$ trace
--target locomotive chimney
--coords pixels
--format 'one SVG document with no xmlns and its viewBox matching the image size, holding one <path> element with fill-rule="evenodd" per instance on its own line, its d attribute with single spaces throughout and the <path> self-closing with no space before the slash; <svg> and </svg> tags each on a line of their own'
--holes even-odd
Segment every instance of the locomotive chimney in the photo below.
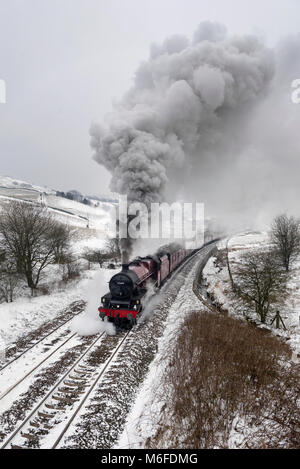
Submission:
<svg viewBox="0 0 300 469">
<path fill-rule="evenodd" d="M 129 270 L 129 268 L 128 264 L 122 264 L 122 271 L 124 272 Z"/>
</svg>

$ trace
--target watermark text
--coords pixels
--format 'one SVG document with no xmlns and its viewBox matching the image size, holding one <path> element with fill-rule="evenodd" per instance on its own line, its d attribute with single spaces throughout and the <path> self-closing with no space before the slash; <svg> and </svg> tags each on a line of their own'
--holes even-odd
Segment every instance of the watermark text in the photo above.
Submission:
<svg viewBox="0 0 300 469">
<path fill-rule="evenodd" d="M 291 86 L 294 90 L 291 95 L 291 99 L 294 104 L 300 104 L 300 79 L 296 79 L 292 82 Z"/>
<path fill-rule="evenodd" d="M 0 79 L 0 104 L 5 104 L 6 102 L 6 82 L 2 79 Z"/>
<path fill-rule="evenodd" d="M 120 239 L 163 239 L 184 240 L 190 249 L 202 245 L 204 238 L 204 203 L 184 203 L 174 202 L 173 204 L 163 203 L 153 203 L 149 206 L 139 202 L 134 202 L 128 203 L 126 196 L 120 196 L 118 205 L 111 214 L 113 219 L 112 225 L 113 229 L 109 235 L 109 237 L 115 238 L 117 234 Z"/>
</svg>

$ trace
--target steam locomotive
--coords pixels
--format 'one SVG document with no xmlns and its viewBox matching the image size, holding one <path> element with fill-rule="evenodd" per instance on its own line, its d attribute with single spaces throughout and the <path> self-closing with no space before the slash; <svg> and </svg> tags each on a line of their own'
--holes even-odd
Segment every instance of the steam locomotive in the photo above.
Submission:
<svg viewBox="0 0 300 469">
<path fill-rule="evenodd" d="M 111 278 L 109 285 L 109 292 L 101 298 L 101 305 L 98 309 L 100 317 L 104 322 L 106 316 L 109 321 L 114 323 L 118 328 L 130 328 L 137 323 L 137 319 L 141 316 L 144 305 L 147 288 L 150 282 L 158 289 L 175 269 L 188 257 L 195 251 L 193 250 L 187 250 L 172 246 L 167 246 L 160 249 L 154 256 L 140 257 L 136 259 L 128 264 L 122 266 L 122 270 Z"/>
</svg>

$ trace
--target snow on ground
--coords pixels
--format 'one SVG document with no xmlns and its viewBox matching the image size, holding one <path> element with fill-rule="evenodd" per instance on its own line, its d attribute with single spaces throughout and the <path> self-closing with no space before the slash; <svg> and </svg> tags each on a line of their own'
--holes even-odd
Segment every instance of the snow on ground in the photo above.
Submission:
<svg viewBox="0 0 300 469">
<path fill-rule="evenodd" d="M 37 328 L 46 322 L 54 318 L 63 310 L 74 301 L 83 300 L 87 301 L 89 306 L 91 297 L 93 302 L 94 310 L 89 312 L 88 320 L 92 321 L 94 316 L 94 321 L 98 319 L 98 314 L 96 306 L 100 304 L 101 296 L 106 293 L 108 287 L 107 283 L 109 279 L 115 271 L 107 269 L 96 269 L 98 270 L 84 271 L 81 278 L 70 282 L 63 287 L 58 288 L 49 295 L 34 297 L 26 296 L 18 299 L 11 303 L 4 303 L 0 304 L 0 335 L 2 342 L 6 347 L 18 338 L 27 333 Z"/>
<path fill-rule="evenodd" d="M 55 190 L 14 179 L 7 176 L 0 176 L 0 210 L 2 204 L 9 200 L 17 200 L 41 203 L 47 206 L 59 221 L 63 222 L 75 227 L 86 227 L 88 224 L 90 228 L 99 230 L 104 233 L 110 231 L 112 221 L 115 217 L 115 203 L 99 199 L 89 199 L 92 205 L 86 205 L 75 200 L 71 200 L 64 197 L 57 196 Z"/>
<path fill-rule="evenodd" d="M 45 198 L 48 206 L 56 209 L 61 210 L 72 213 L 74 216 L 82 217 L 86 220 L 85 223 L 86 225 L 88 219 L 91 228 L 99 229 L 103 229 L 103 227 L 108 225 L 111 221 L 111 212 L 114 208 L 114 204 L 110 204 L 102 202 L 96 202 L 100 205 L 98 207 L 86 205 L 82 203 L 62 197 L 60 197 L 53 195 L 47 195 Z"/>
<path fill-rule="evenodd" d="M 228 247 L 231 249 L 236 249 L 255 248 L 259 247 L 263 244 L 268 244 L 268 232 L 260 232 L 249 232 L 238 234 L 228 239 Z M 225 241 L 227 245 L 227 240 L 225 240 Z"/>
<path fill-rule="evenodd" d="M 110 232 L 112 228 L 111 225 L 115 217 L 114 210 L 114 204 L 109 204 L 105 202 L 97 202 L 99 206 L 91 206 L 54 195 L 44 195 L 42 201 L 59 222 L 65 223 L 73 227 L 78 227 L 83 228 L 87 227 L 98 230 L 104 233 Z M 16 200 L 20 201 L 41 203 L 40 197 L 40 193 L 34 190 L 18 189 L 14 190 L 0 187 L 0 210 L 2 204 Z"/>
<path fill-rule="evenodd" d="M 37 191 L 41 192 L 54 193 L 56 192 L 52 189 L 50 189 L 47 187 L 34 185 L 25 181 L 12 178 L 8 176 L 0 176 L 0 187 L 2 188 L 19 189 L 25 189 Z"/>
<path fill-rule="evenodd" d="M 104 233 L 97 230 L 91 230 L 85 229 L 87 230 L 83 230 L 82 235 L 80 232 L 76 233 L 76 238 L 72 244 L 72 252 L 78 255 L 82 254 L 85 249 L 97 250 L 98 249 L 104 249 L 107 239 Z"/>
<path fill-rule="evenodd" d="M 273 332 L 287 339 L 294 353 L 294 359 L 297 360 L 297 356 L 300 352 L 300 258 L 292 265 L 291 272 L 291 277 L 288 283 L 289 295 L 280 313 L 287 328 L 286 332 L 281 329 L 279 330 L 272 326 L 268 325 L 263 327 L 271 328 Z M 236 303 L 232 297 L 231 293 L 231 289 L 227 267 L 225 267 L 220 271 L 214 262 L 215 258 L 211 258 L 208 262 L 203 272 L 203 275 L 207 283 L 207 290 L 213 295 L 215 300 L 232 315 L 240 315 Z M 234 263 L 238 261 L 240 255 L 246 252 L 246 250 L 252 250 L 270 246 L 269 236 L 267 232 L 251 232 L 237 235 L 236 235 L 227 240 L 223 241 L 219 244 L 219 249 L 224 249 L 228 244 L 230 265 L 234 275 Z"/>
<path fill-rule="evenodd" d="M 141 387 L 134 405 L 128 416 L 126 424 L 117 444 L 116 448 L 120 449 L 135 448 L 144 448 L 146 439 L 154 433 L 158 415 L 163 402 L 152 400 L 159 386 L 166 362 L 165 358 L 170 344 L 180 328 L 186 315 L 193 310 L 203 309 L 203 304 L 196 296 L 193 291 L 193 282 L 195 278 L 197 267 L 197 262 L 188 275 L 183 286 L 179 290 L 177 297 L 170 310 L 163 335 L 159 341 L 158 351 L 156 357 L 150 366 L 148 374 Z"/>
</svg>

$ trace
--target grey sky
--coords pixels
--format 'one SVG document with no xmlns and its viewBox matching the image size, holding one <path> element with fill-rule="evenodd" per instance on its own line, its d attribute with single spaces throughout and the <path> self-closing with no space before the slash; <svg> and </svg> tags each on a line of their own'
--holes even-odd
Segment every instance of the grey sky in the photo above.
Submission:
<svg viewBox="0 0 300 469">
<path fill-rule="evenodd" d="M 7 86 L 7 104 L 0 104 L 0 173 L 60 189 L 76 188 L 86 193 L 103 193 L 108 191 L 109 174 L 91 159 L 91 151 L 89 145 L 89 128 L 92 121 L 101 121 L 104 115 L 111 110 L 111 100 L 120 98 L 130 86 L 134 72 L 141 61 L 148 58 L 150 43 L 163 41 L 168 35 L 178 33 L 190 36 L 202 20 L 220 21 L 226 25 L 230 33 L 255 33 L 264 39 L 267 45 L 273 46 L 281 37 L 299 32 L 300 2 L 296 0 L 65 0 L 0 0 L 0 79 L 5 79 Z"/>
</svg>

